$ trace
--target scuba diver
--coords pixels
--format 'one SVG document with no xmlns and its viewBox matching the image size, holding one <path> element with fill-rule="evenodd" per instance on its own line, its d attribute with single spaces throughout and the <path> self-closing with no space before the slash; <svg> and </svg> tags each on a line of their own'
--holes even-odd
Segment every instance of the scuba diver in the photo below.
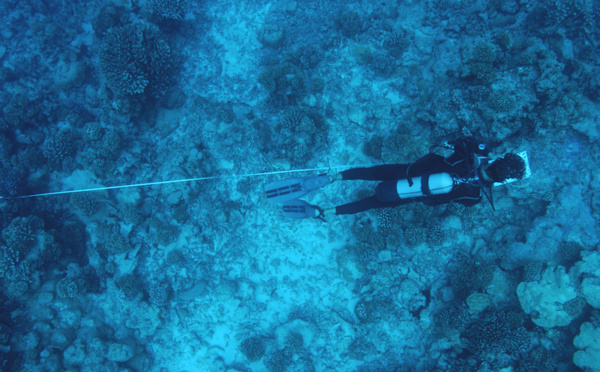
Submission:
<svg viewBox="0 0 600 372">
<path fill-rule="evenodd" d="M 265 188 L 267 200 L 275 204 L 282 204 L 285 216 L 292 219 L 317 218 L 323 220 L 326 215 L 337 215 L 354 214 L 372 209 L 394 207 L 414 202 L 420 202 L 430 206 L 454 202 L 469 206 L 481 203 L 484 194 L 495 211 L 491 189 L 493 185 L 511 182 L 528 177 L 530 173 L 526 153 L 517 154 L 508 153 L 501 157 L 493 160 L 488 159 L 489 150 L 486 145 L 478 142 L 471 138 L 463 138 L 438 146 L 433 146 L 430 153 L 410 164 L 396 164 L 382 165 L 366 168 L 356 168 L 343 171 L 333 176 L 325 174 L 313 177 L 285 179 L 268 184 Z M 345 180 L 382 181 L 376 186 L 374 195 L 357 201 L 327 209 L 321 208 L 298 199 L 312 191 L 334 182 Z M 443 148 L 453 150 L 452 154 L 446 157 L 433 153 L 434 148 Z"/>
</svg>

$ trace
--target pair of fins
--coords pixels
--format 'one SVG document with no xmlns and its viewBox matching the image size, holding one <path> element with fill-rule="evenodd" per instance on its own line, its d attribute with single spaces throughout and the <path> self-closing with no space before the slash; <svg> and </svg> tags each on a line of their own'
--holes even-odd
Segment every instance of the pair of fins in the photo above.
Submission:
<svg viewBox="0 0 600 372">
<path fill-rule="evenodd" d="M 268 201 L 273 204 L 282 204 L 284 216 L 291 219 L 296 219 L 313 218 L 318 215 L 319 208 L 299 199 L 301 197 L 315 190 L 325 186 L 331 183 L 331 179 L 328 175 L 324 174 L 318 176 L 306 178 L 293 178 L 285 179 L 273 182 L 265 186 L 265 192 Z"/>
</svg>

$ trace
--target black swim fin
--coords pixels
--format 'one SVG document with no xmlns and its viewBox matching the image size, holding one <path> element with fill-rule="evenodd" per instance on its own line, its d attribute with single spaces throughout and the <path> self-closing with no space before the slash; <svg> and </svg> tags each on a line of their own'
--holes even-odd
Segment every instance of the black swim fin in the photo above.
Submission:
<svg viewBox="0 0 600 372">
<path fill-rule="evenodd" d="M 285 217 L 292 219 L 318 218 L 323 220 L 323 211 L 321 208 L 312 205 L 305 201 L 301 200 L 292 200 L 283 203 L 283 212 Z"/>
<path fill-rule="evenodd" d="M 265 186 L 265 192 L 268 201 L 275 204 L 297 199 L 307 194 L 312 191 L 320 188 L 331 183 L 331 179 L 327 174 L 317 176 L 308 178 L 293 178 L 285 179 L 273 182 Z"/>
</svg>

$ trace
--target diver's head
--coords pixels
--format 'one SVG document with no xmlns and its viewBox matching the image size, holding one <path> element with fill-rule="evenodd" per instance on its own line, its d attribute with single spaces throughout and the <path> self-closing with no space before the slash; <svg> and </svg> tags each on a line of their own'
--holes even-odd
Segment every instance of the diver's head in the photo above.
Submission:
<svg viewBox="0 0 600 372">
<path fill-rule="evenodd" d="M 495 182 L 503 182 L 509 179 L 521 179 L 525 176 L 526 167 L 523 158 L 513 153 L 507 153 L 502 157 L 497 159 L 490 164 L 485 170 L 486 175 Z"/>
</svg>

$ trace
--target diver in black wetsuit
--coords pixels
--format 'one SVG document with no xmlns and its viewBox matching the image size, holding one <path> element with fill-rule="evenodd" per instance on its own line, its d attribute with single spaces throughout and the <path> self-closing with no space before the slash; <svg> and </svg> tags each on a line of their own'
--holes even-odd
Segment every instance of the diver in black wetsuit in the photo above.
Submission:
<svg viewBox="0 0 600 372">
<path fill-rule="evenodd" d="M 485 194 L 494 209 L 491 197 L 491 187 L 494 182 L 503 182 L 509 179 L 521 179 L 525 174 L 525 162 L 519 155 L 508 153 L 490 163 L 487 157 L 490 152 L 485 145 L 468 138 L 449 142 L 447 146 L 440 146 L 454 150 L 453 154 L 445 158 L 432 152 L 410 164 L 400 164 L 384 165 L 367 168 L 355 168 L 338 173 L 332 180 L 363 180 L 382 181 L 376 188 L 374 195 L 361 200 L 325 210 L 315 207 L 317 210 L 316 217 L 332 214 L 352 214 L 376 208 L 394 207 L 414 202 L 421 202 L 429 206 L 453 202 L 469 206 L 480 203 Z"/>
<path fill-rule="evenodd" d="M 333 214 L 340 215 L 357 213 L 376 208 L 394 207 L 414 202 L 421 202 L 427 205 L 436 205 L 453 202 L 469 206 L 481 203 L 484 194 L 494 208 L 490 187 L 497 182 L 504 182 L 510 179 L 522 179 L 525 175 L 527 168 L 525 161 L 522 157 L 513 153 L 507 153 L 503 157 L 490 161 L 488 157 L 489 151 L 485 145 L 469 137 L 449 142 L 442 146 L 434 146 L 453 150 L 452 156 L 444 157 L 431 152 L 413 163 L 384 165 L 366 168 L 355 168 L 341 172 L 334 176 L 323 175 L 302 179 L 287 179 L 274 182 L 265 187 L 266 197 L 271 203 L 282 204 L 285 216 L 292 219 L 309 218 L 321 218 Z M 325 210 L 299 199 L 310 192 L 333 182 L 342 180 L 357 180 L 380 181 L 375 190 L 375 194 L 364 199 Z"/>
</svg>

